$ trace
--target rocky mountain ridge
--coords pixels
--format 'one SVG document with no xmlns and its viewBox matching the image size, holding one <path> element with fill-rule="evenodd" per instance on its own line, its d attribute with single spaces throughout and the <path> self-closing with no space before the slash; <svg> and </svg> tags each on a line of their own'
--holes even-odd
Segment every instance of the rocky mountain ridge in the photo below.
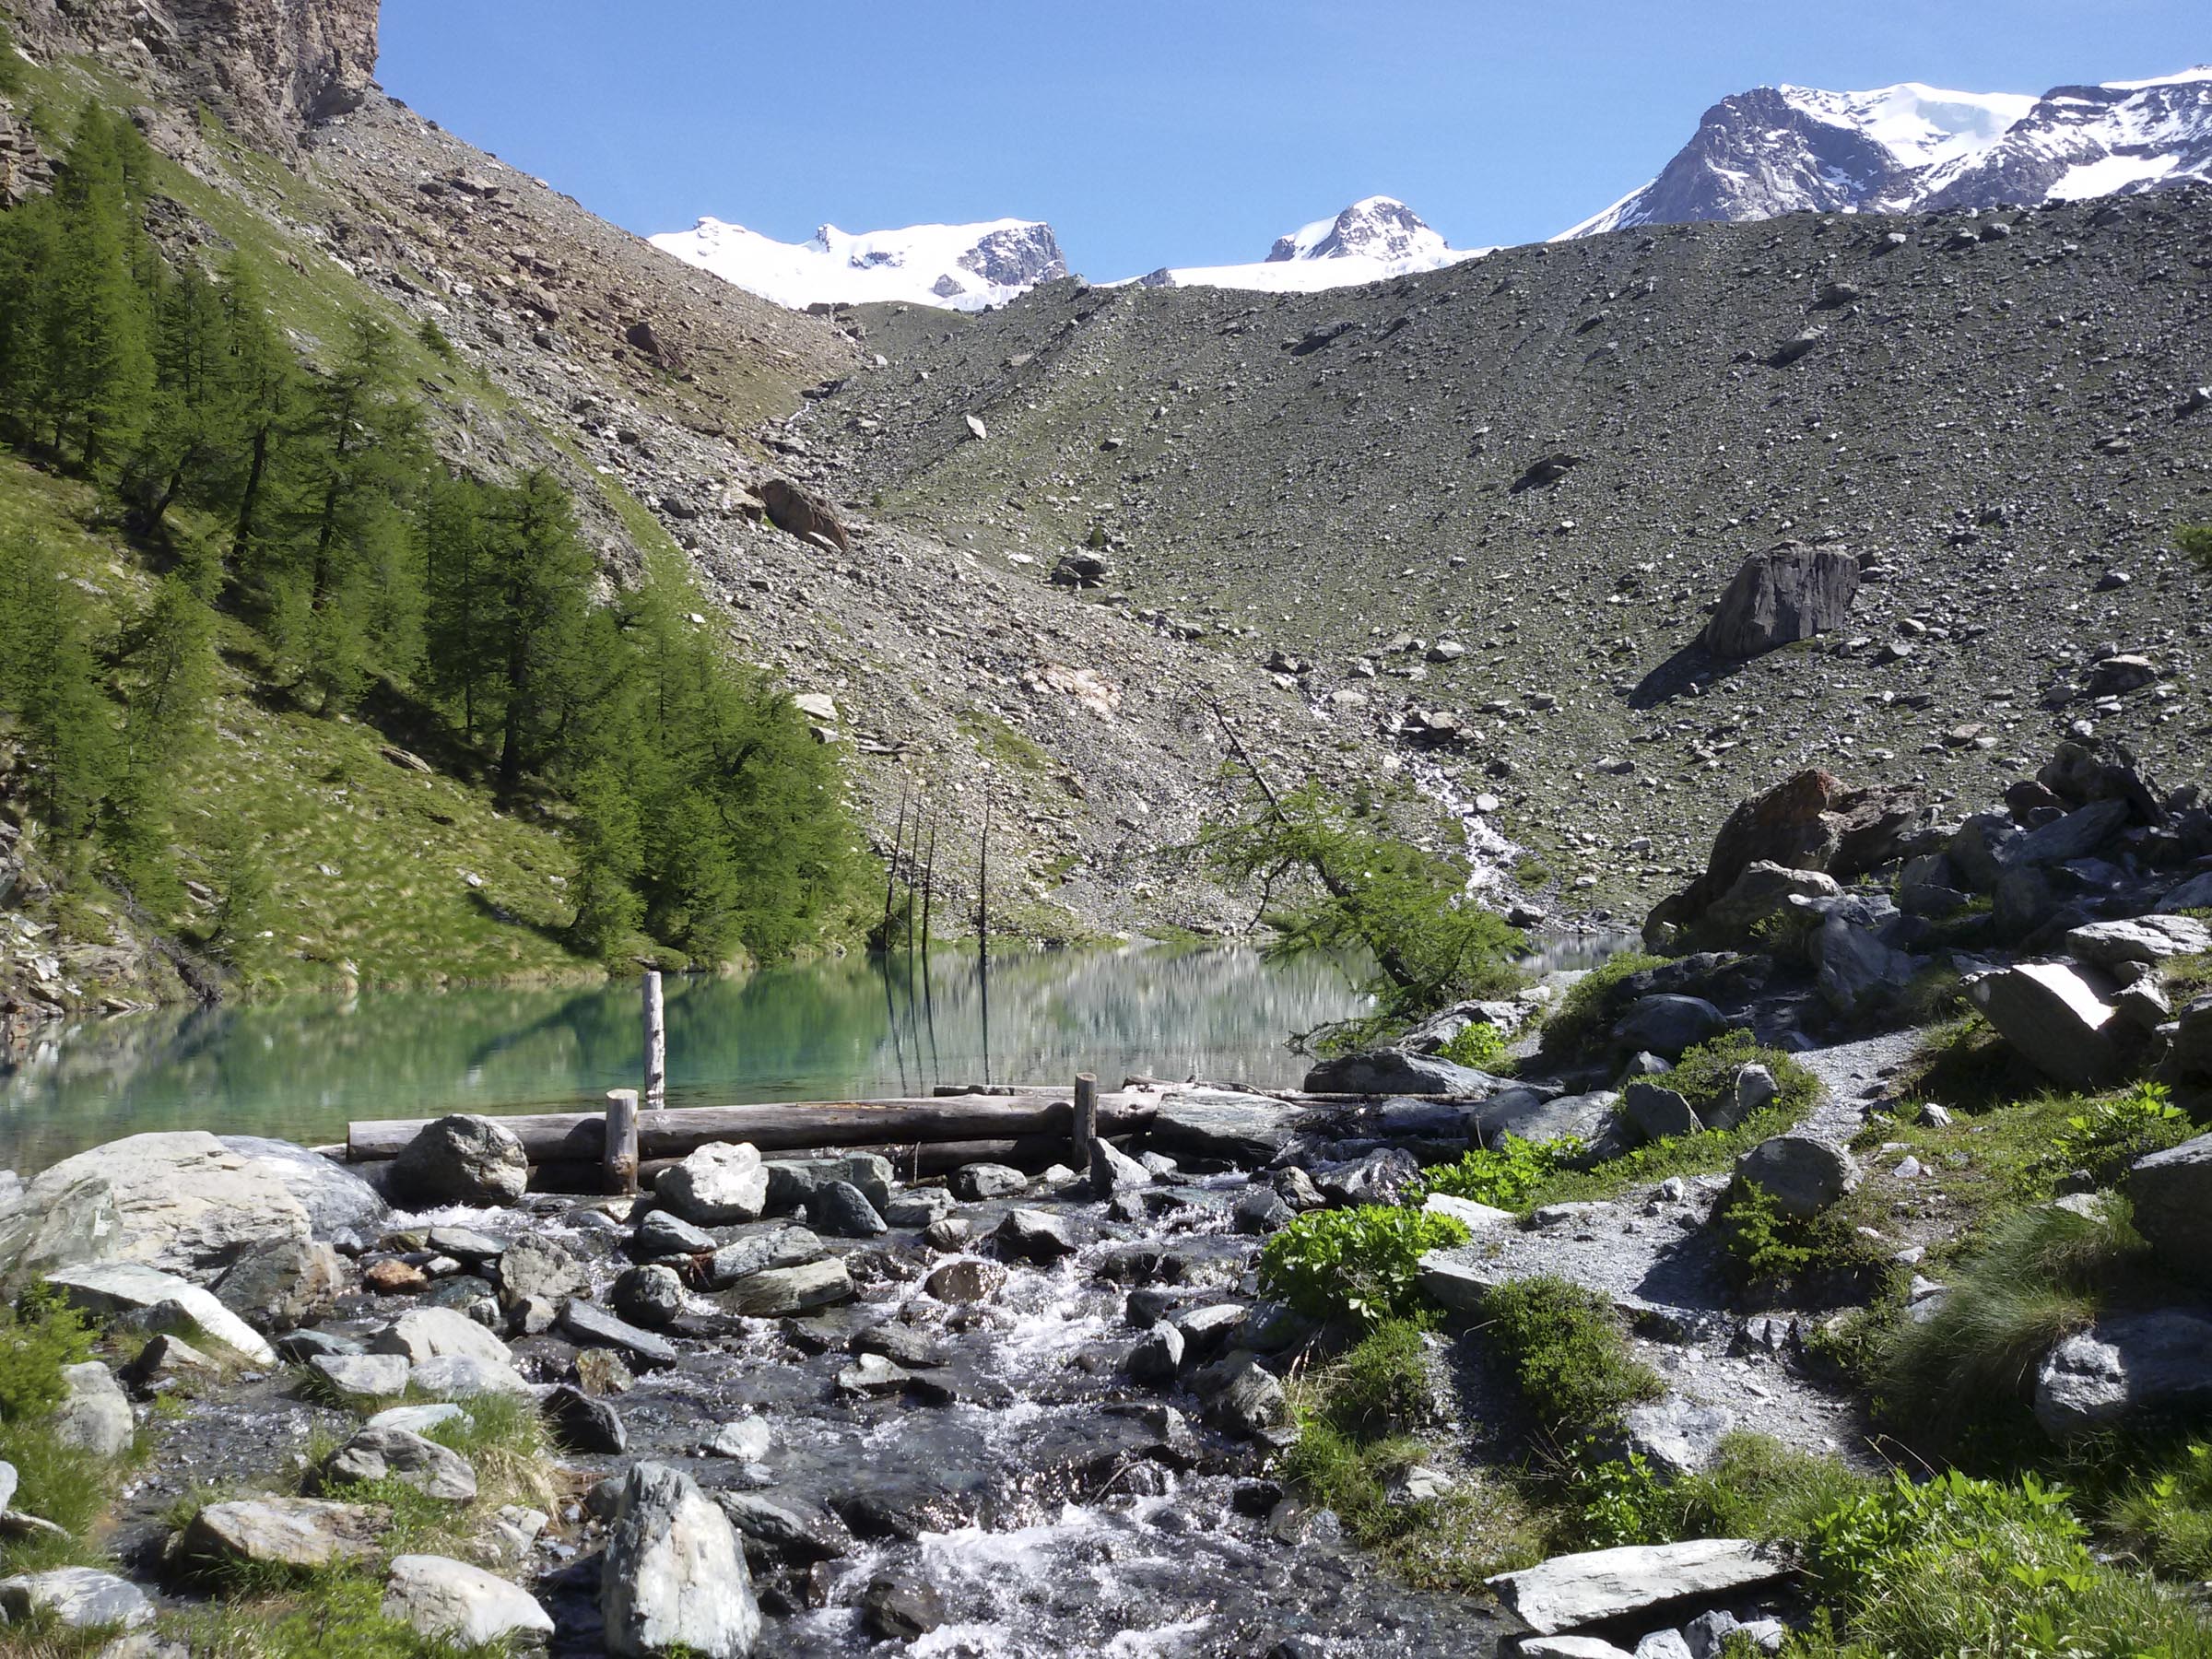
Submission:
<svg viewBox="0 0 2212 1659">
<path fill-rule="evenodd" d="M 1794 86 L 1761 87 L 1724 99 L 1706 112 L 1696 135 L 1652 182 L 1564 233 L 1561 240 L 1657 224 L 1765 218 L 1800 210 L 1888 213 L 1971 208 L 2144 191 L 2212 178 L 2212 68 L 2196 67 L 2171 76 L 2096 86 L 2061 86 L 2040 97 L 1960 92 L 1910 83 L 1862 92 L 1833 92 Z"/>
</svg>

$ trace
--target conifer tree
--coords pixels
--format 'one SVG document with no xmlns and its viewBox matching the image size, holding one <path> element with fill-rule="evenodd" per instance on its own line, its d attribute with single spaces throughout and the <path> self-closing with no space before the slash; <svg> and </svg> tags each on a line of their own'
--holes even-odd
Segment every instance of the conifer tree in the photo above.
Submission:
<svg viewBox="0 0 2212 1659">
<path fill-rule="evenodd" d="M 225 404 L 239 422 L 227 455 L 231 470 L 219 487 L 231 527 L 229 559 L 233 578 L 251 579 L 269 575 L 271 524 L 279 516 L 274 509 L 285 443 L 300 402 L 301 378 L 298 362 L 269 317 L 267 297 L 258 273 L 242 255 L 233 256 L 222 274 L 228 343 Z"/>
<path fill-rule="evenodd" d="M 512 799 L 527 776 L 546 765 L 554 724 L 576 677 L 592 571 L 591 555 L 579 537 L 569 497 L 550 475 L 539 470 L 506 493 L 492 538 L 492 584 L 500 653 L 498 695 L 500 704 L 497 781 L 501 794 Z"/>
<path fill-rule="evenodd" d="M 303 678 L 320 689 L 326 707 L 345 705 L 378 670 L 402 680 L 413 672 L 418 653 L 421 610 L 418 551 L 407 514 L 424 467 L 419 410 L 400 386 L 394 339 L 387 326 L 364 315 L 354 317 L 346 352 L 331 371 L 310 386 L 300 451 L 303 477 L 299 544 L 289 575 L 294 617 L 304 600 L 304 638 L 289 643 L 304 648 Z"/>
<path fill-rule="evenodd" d="M 168 856 L 175 776 L 202 737 L 214 691 L 213 618 L 182 571 L 163 579 L 144 612 L 125 632 L 119 666 L 125 714 L 111 806 L 109 839 L 126 878 L 141 902 L 157 911 L 173 907 L 177 898 L 173 861 Z"/>
<path fill-rule="evenodd" d="M 95 105 L 88 108 L 64 161 L 54 194 L 60 222 L 41 300 L 44 336 L 43 410 L 57 453 L 74 446 L 83 469 L 96 477 L 112 454 L 127 452 L 145 417 L 155 378 L 147 304 L 138 284 L 141 232 L 128 205 L 123 144 L 116 128 L 135 133 Z"/>
<path fill-rule="evenodd" d="M 16 717 L 33 766 L 30 800 L 53 833 L 53 844 L 68 857 L 86 847 L 112 783 L 115 745 L 111 706 L 102 692 L 83 601 L 47 546 L 28 537 L 0 544 L 0 707 Z"/>
</svg>

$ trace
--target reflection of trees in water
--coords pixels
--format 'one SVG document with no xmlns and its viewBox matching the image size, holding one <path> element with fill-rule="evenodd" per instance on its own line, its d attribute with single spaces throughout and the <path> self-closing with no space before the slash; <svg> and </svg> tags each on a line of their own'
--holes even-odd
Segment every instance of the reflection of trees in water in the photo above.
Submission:
<svg viewBox="0 0 2212 1659">
<path fill-rule="evenodd" d="M 39 1168 L 67 1153 L 126 1133 L 195 1128 L 314 1141 L 339 1139 L 347 1119 L 575 1105 L 637 1079 L 642 1051 L 637 986 L 630 981 L 603 987 L 366 994 L 352 999 L 294 997 L 235 1007 L 170 1009 L 85 1025 L 0 1077 L 0 1167 Z M 672 1099 L 679 1103 L 923 1091 L 933 1083 L 979 1080 L 983 1073 L 982 996 L 974 957 L 946 952 L 920 961 L 900 957 L 882 959 L 846 958 L 729 979 L 670 978 L 666 994 Z M 1300 1068 L 1282 1047 L 1284 1035 L 1350 1011 L 1347 976 L 1323 961 L 1268 964 L 1244 950 L 1130 950 L 1000 957 L 990 964 L 991 1074 L 999 1079 L 1056 1081 L 1088 1067 L 1112 1084 L 1130 1071 L 1291 1081 Z"/>
</svg>

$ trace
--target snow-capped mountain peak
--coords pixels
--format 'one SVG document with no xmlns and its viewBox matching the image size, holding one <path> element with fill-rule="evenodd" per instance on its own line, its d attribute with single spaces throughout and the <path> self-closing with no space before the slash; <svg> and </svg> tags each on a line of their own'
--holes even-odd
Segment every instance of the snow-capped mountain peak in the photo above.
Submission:
<svg viewBox="0 0 2212 1659">
<path fill-rule="evenodd" d="M 1788 85 L 1759 88 L 1723 100 L 1707 111 L 1696 135 L 1653 181 L 1562 235 L 1561 240 L 1645 224 L 1764 218 L 1798 210 L 1897 213 L 2136 191 L 2212 177 L 2212 67 L 2199 66 L 2171 76 L 2054 89 L 2041 96 L 1960 92 L 1910 82 L 1867 91 L 1836 92 Z"/>
<path fill-rule="evenodd" d="M 1776 89 L 1787 102 L 1817 119 L 1855 129 L 1888 151 L 1905 168 L 1954 160 L 1986 149 L 2034 107 L 2033 97 L 2007 94 L 1980 94 L 1933 88 L 1914 81 L 1866 91 L 1838 93 L 1784 84 Z"/>
<path fill-rule="evenodd" d="M 1277 292 L 1308 292 L 1382 280 L 1438 269 L 1476 256 L 1486 250 L 1455 250 L 1402 201 L 1377 194 L 1354 203 L 1331 218 L 1315 220 L 1276 239 L 1265 261 L 1212 266 L 1160 267 L 1139 280 L 1155 287 L 1208 287 Z"/>
<path fill-rule="evenodd" d="M 1357 201 L 1331 218 L 1314 221 L 1274 241 L 1266 262 L 1355 257 L 1391 262 L 1427 260 L 1449 263 L 1443 256 L 1452 253 L 1446 241 L 1404 203 L 1383 194 Z"/>
<path fill-rule="evenodd" d="M 1068 275 L 1065 260 L 1049 224 L 1011 218 L 963 225 L 924 225 L 854 234 L 825 223 L 805 242 L 790 243 L 711 218 L 702 218 L 691 231 L 653 236 L 652 244 L 741 288 L 794 309 L 816 303 L 906 302 L 969 311 L 1006 302 L 1038 283 Z"/>
</svg>

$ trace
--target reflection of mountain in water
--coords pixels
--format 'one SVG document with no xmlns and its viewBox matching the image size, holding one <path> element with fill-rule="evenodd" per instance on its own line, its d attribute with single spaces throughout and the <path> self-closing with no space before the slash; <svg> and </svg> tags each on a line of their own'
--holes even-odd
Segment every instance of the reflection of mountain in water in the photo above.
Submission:
<svg viewBox="0 0 2212 1659">
<path fill-rule="evenodd" d="M 291 998 L 238 1007 L 161 1010 L 76 1029 L 0 1078 L 0 1166 L 32 1171 L 81 1148 L 133 1132 L 196 1128 L 316 1142 L 341 1139 L 348 1119 L 580 1105 L 636 1080 L 642 1060 L 637 989 L 629 982 L 587 990 L 493 989 Z M 1295 1082 L 1302 1065 L 1284 1047 L 1285 1035 L 1355 1011 L 1347 976 L 1326 962 L 1265 963 L 1251 950 L 1132 948 L 1114 952 L 1027 955 L 994 960 L 988 982 L 989 1074 L 997 1080 L 1057 1081 L 1088 1068 L 1112 1086 L 1124 1075 L 1201 1076 L 1265 1084 Z M 667 995 L 672 1104 L 925 1092 L 932 1083 L 980 1081 L 985 1073 L 984 999 L 974 958 L 943 953 L 924 963 L 894 958 L 888 966 L 856 958 L 763 971 L 740 979 L 671 979 Z"/>
</svg>

